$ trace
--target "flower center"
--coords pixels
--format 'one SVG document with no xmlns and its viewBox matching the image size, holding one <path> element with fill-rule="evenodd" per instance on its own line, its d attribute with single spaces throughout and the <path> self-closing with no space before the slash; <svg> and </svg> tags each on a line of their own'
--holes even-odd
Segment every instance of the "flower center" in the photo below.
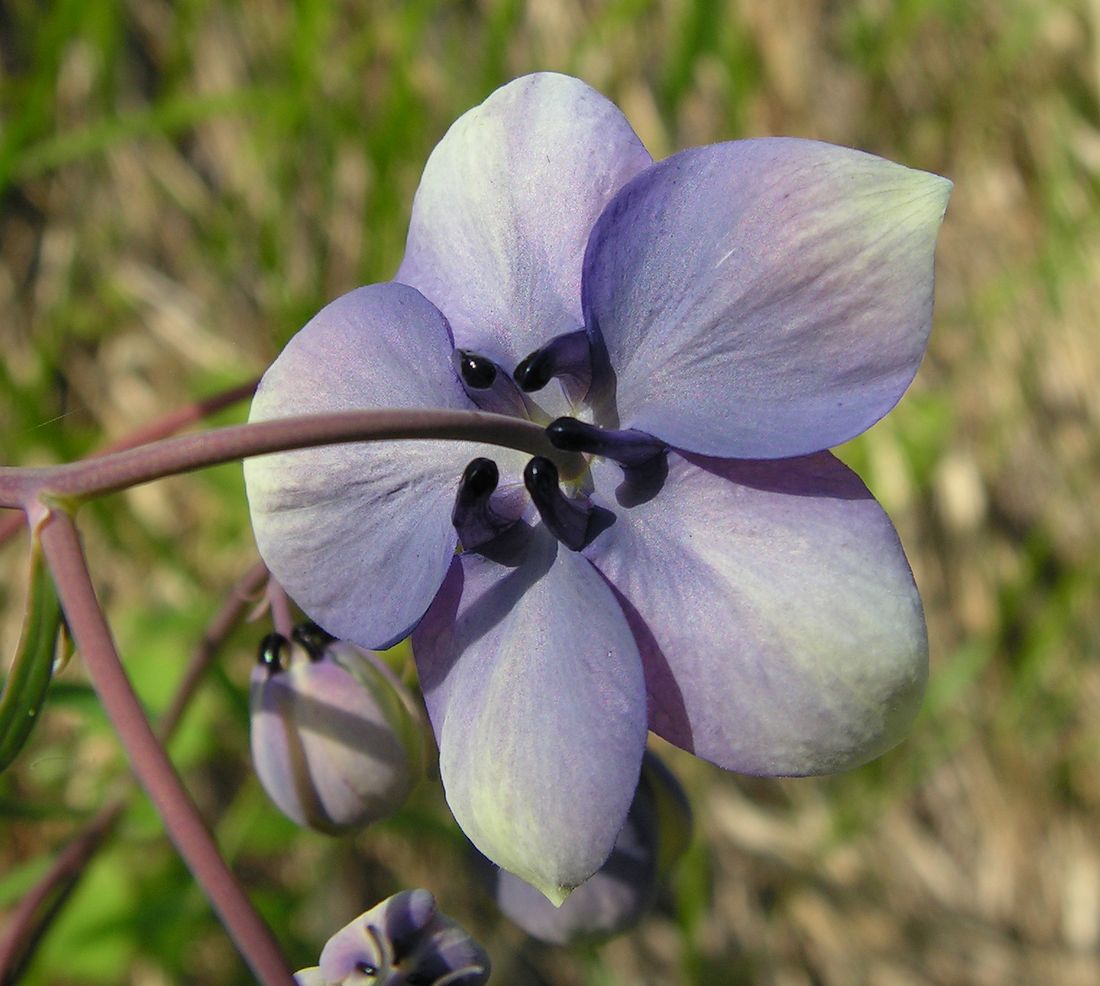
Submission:
<svg viewBox="0 0 1100 986">
<path fill-rule="evenodd" d="M 589 500 L 592 478 L 587 465 L 593 455 L 610 459 L 624 469 L 624 487 L 659 486 L 666 444 L 641 431 L 608 429 L 567 415 L 550 422 L 542 409 L 525 395 L 544 388 L 553 379 L 558 379 L 574 408 L 581 408 L 592 383 L 592 354 L 587 332 L 579 330 L 557 336 L 522 360 L 510 377 L 492 359 L 462 348 L 453 354 L 454 364 L 467 394 L 484 410 L 520 416 L 545 424 L 549 444 L 567 455 L 559 463 L 544 455 L 534 456 L 523 471 L 524 486 L 546 529 L 571 550 L 580 550 L 615 519 L 612 514 Z M 467 465 L 457 491 L 451 518 L 464 550 L 476 550 L 494 540 L 518 520 L 524 508 L 509 496 L 517 487 L 498 493 L 499 469 L 491 459 L 476 458 Z"/>
</svg>

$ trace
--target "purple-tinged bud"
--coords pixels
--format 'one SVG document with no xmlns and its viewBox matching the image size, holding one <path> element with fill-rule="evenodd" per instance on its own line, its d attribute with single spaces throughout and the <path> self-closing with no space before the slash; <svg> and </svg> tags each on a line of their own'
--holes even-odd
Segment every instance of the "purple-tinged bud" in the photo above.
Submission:
<svg viewBox="0 0 1100 986">
<path fill-rule="evenodd" d="M 671 771 L 651 753 L 646 752 L 640 783 L 625 823 L 606 862 L 596 874 L 573 891 L 560 907 L 555 907 L 541 892 L 507 871 L 495 870 L 493 891 L 498 905 L 506 916 L 532 936 L 550 944 L 565 945 L 581 941 L 596 943 L 620 934 L 637 924 L 655 899 L 660 877 L 687 845 L 691 826 L 691 814 L 685 794 Z"/>
<path fill-rule="evenodd" d="M 311 967 L 302 970 L 298 970 L 294 975 L 296 986 L 329 986 L 321 972 L 320 967 Z"/>
<path fill-rule="evenodd" d="M 461 986 L 481 986 L 489 980 L 490 964 L 487 953 L 464 929 L 438 911 L 434 897 L 426 890 L 414 889 L 391 896 L 355 919 L 329 939 L 321 952 L 318 970 L 320 977 L 300 979 L 301 986 Z M 297 974 L 313 976 L 315 969 Z"/>
<path fill-rule="evenodd" d="M 301 825 L 333 833 L 370 824 L 397 811 L 418 779 L 422 768 L 423 734 L 412 704 L 362 650 L 341 641 L 308 648 L 302 643 L 314 640 L 297 634 L 294 644 L 272 634 L 265 638 L 251 680 L 251 746 L 254 766 L 265 791 L 285 815 Z"/>
</svg>

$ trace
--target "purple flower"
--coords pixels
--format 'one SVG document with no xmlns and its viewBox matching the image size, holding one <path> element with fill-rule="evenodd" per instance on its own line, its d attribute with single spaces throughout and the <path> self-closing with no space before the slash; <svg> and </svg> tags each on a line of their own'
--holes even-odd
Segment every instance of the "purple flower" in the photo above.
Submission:
<svg viewBox="0 0 1100 986">
<path fill-rule="evenodd" d="M 430 157 L 413 208 L 406 255 L 394 282 L 361 288 L 328 305 L 292 340 L 265 376 L 253 406 L 252 419 L 368 407 L 481 409 L 523 415 L 543 425 L 561 452 L 538 457 L 471 442 L 411 441 L 330 447 L 249 460 L 245 473 L 258 545 L 277 579 L 325 630 L 366 647 L 383 647 L 410 632 L 438 748 L 442 780 L 455 818 L 480 851 L 559 902 L 607 859 L 634 795 L 648 729 L 725 768 L 755 774 L 813 774 L 855 767 L 897 743 L 912 721 L 926 680 L 927 643 L 920 600 L 893 526 L 858 478 L 825 450 L 862 432 L 892 407 L 917 371 L 931 325 L 934 244 L 951 183 L 853 150 L 797 139 L 747 140 L 689 149 L 655 165 L 617 108 L 577 79 L 540 73 L 510 83 L 456 122 Z"/>
<path fill-rule="evenodd" d="M 483 986 L 489 980 L 490 960 L 481 945 L 459 926 L 439 911 L 433 896 L 427 890 L 415 889 L 395 894 L 360 915 L 330 938 L 322 950 L 318 967 L 299 971 L 295 976 L 301 986 Z"/>
</svg>

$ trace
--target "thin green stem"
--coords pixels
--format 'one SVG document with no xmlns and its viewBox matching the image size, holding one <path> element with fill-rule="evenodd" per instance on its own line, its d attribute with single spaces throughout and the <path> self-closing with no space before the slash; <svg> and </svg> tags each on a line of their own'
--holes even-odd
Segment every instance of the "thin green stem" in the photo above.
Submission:
<svg viewBox="0 0 1100 986">
<path fill-rule="evenodd" d="M 95 593 L 75 526 L 69 515 L 56 510 L 43 519 L 38 529 L 43 551 L 55 579 L 66 618 L 97 693 L 129 757 L 135 774 L 155 805 L 168 834 L 257 978 L 266 986 L 294 986 L 293 975 L 271 931 L 261 919 L 218 850 L 212 836 L 153 731 L 122 666 L 107 623 Z"/>
</svg>

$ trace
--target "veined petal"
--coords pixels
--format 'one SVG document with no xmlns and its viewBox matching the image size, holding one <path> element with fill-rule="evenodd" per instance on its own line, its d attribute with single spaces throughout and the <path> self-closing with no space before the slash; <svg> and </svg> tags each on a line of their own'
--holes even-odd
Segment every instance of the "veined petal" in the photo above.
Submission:
<svg viewBox="0 0 1100 986">
<path fill-rule="evenodd" d="M 313 619 L 335 636 L 367 647 L 382 648 L 405 635 L 431 602 L 449 566 L 457 541 L 450 514 L 464 465 L 479 455 L 495 459 L 504 473 L 514 457 L 517 475 L 524 458 L 499 448 L 473 443 L 442 441 L 395 441 L 327 446 L 253 458 L 245 461 L 245 477 L 255 536 L 262 557 L 280 583 Z M 417 290 L 396 283 L 362 287 L 329 304 L 292 339 L 264 376 L 252 406 L 250 421 L 295 415 L 377 408 L 474 408 L 457 379 L 450 361 L 452 343 L 444 317 Z"/>
<path fill-rule="evenodd" d="M 921 602 L 892 524 L 855 474 L 829 453 L 782 461 L 738 461 L 669 455 L 668 476 L 658 495 L 629 509 L 584 551 L 622 597 L 645 663 L 651 728 L 672 742 L 723 767 L 751 774 L 797 775 L 833 772 L 859 765 L 889 749 L 904 735 L 917 711 L 927 675 L 927 644 Z M 593 469 L 599 493 L 612 504 L 622 472 L 598 461 Z"/>
<path fill-rule="evenodd" d="M 682 449 L 723 457 L 780 458 L 822 450 L 862 432 L 896 404 L 921 362 L 931 324 L 934 244 L 952 184 L 944 178 L 906 168 L 861 152 L 807 140 L 775 138 L 732 142 L 684 151 L 658 164 L 627 185 L 603 213 L 593 232 L 585 258 L 584 303 L 589 334 L 606 348 L 613 381 L 599 415 L 613 427 L 640 429 Z"/>
<path fill-rule="evenodd" d="M 645 690 L 641 664 L 631 631 L 612 592 L 583 556 L 563 548 L 540 526 L 533 529 L 521 522 L 503 537 L 494 561 L 468 552 L 456 559 L 435 601 L 412 636 L 423 691 L 440 749 L 440 771 L 449 805 L 460 826 L 482 854 L 538 888 L 556 904 L 602 865 L 621 829 L 636 789 L 646 736 Z"/>
<path fill-rule="evenodd" d="M 552 73 L 539 73 L 514 80 L 456 121 L 430 156 L 414 201 L 406 254 L 395 279 L 417 287 L 443 311 L 451 324 L 457 346 L 493 359 L 510 373 L 524 357 L 552 338 L 581 327 L 580 287 L 583 252 L 594 222 L 614 194 L 629 179 L 651 164 L 651 159 L 621 112 L 608 99 L 577 79 Z"/>
</svg>

